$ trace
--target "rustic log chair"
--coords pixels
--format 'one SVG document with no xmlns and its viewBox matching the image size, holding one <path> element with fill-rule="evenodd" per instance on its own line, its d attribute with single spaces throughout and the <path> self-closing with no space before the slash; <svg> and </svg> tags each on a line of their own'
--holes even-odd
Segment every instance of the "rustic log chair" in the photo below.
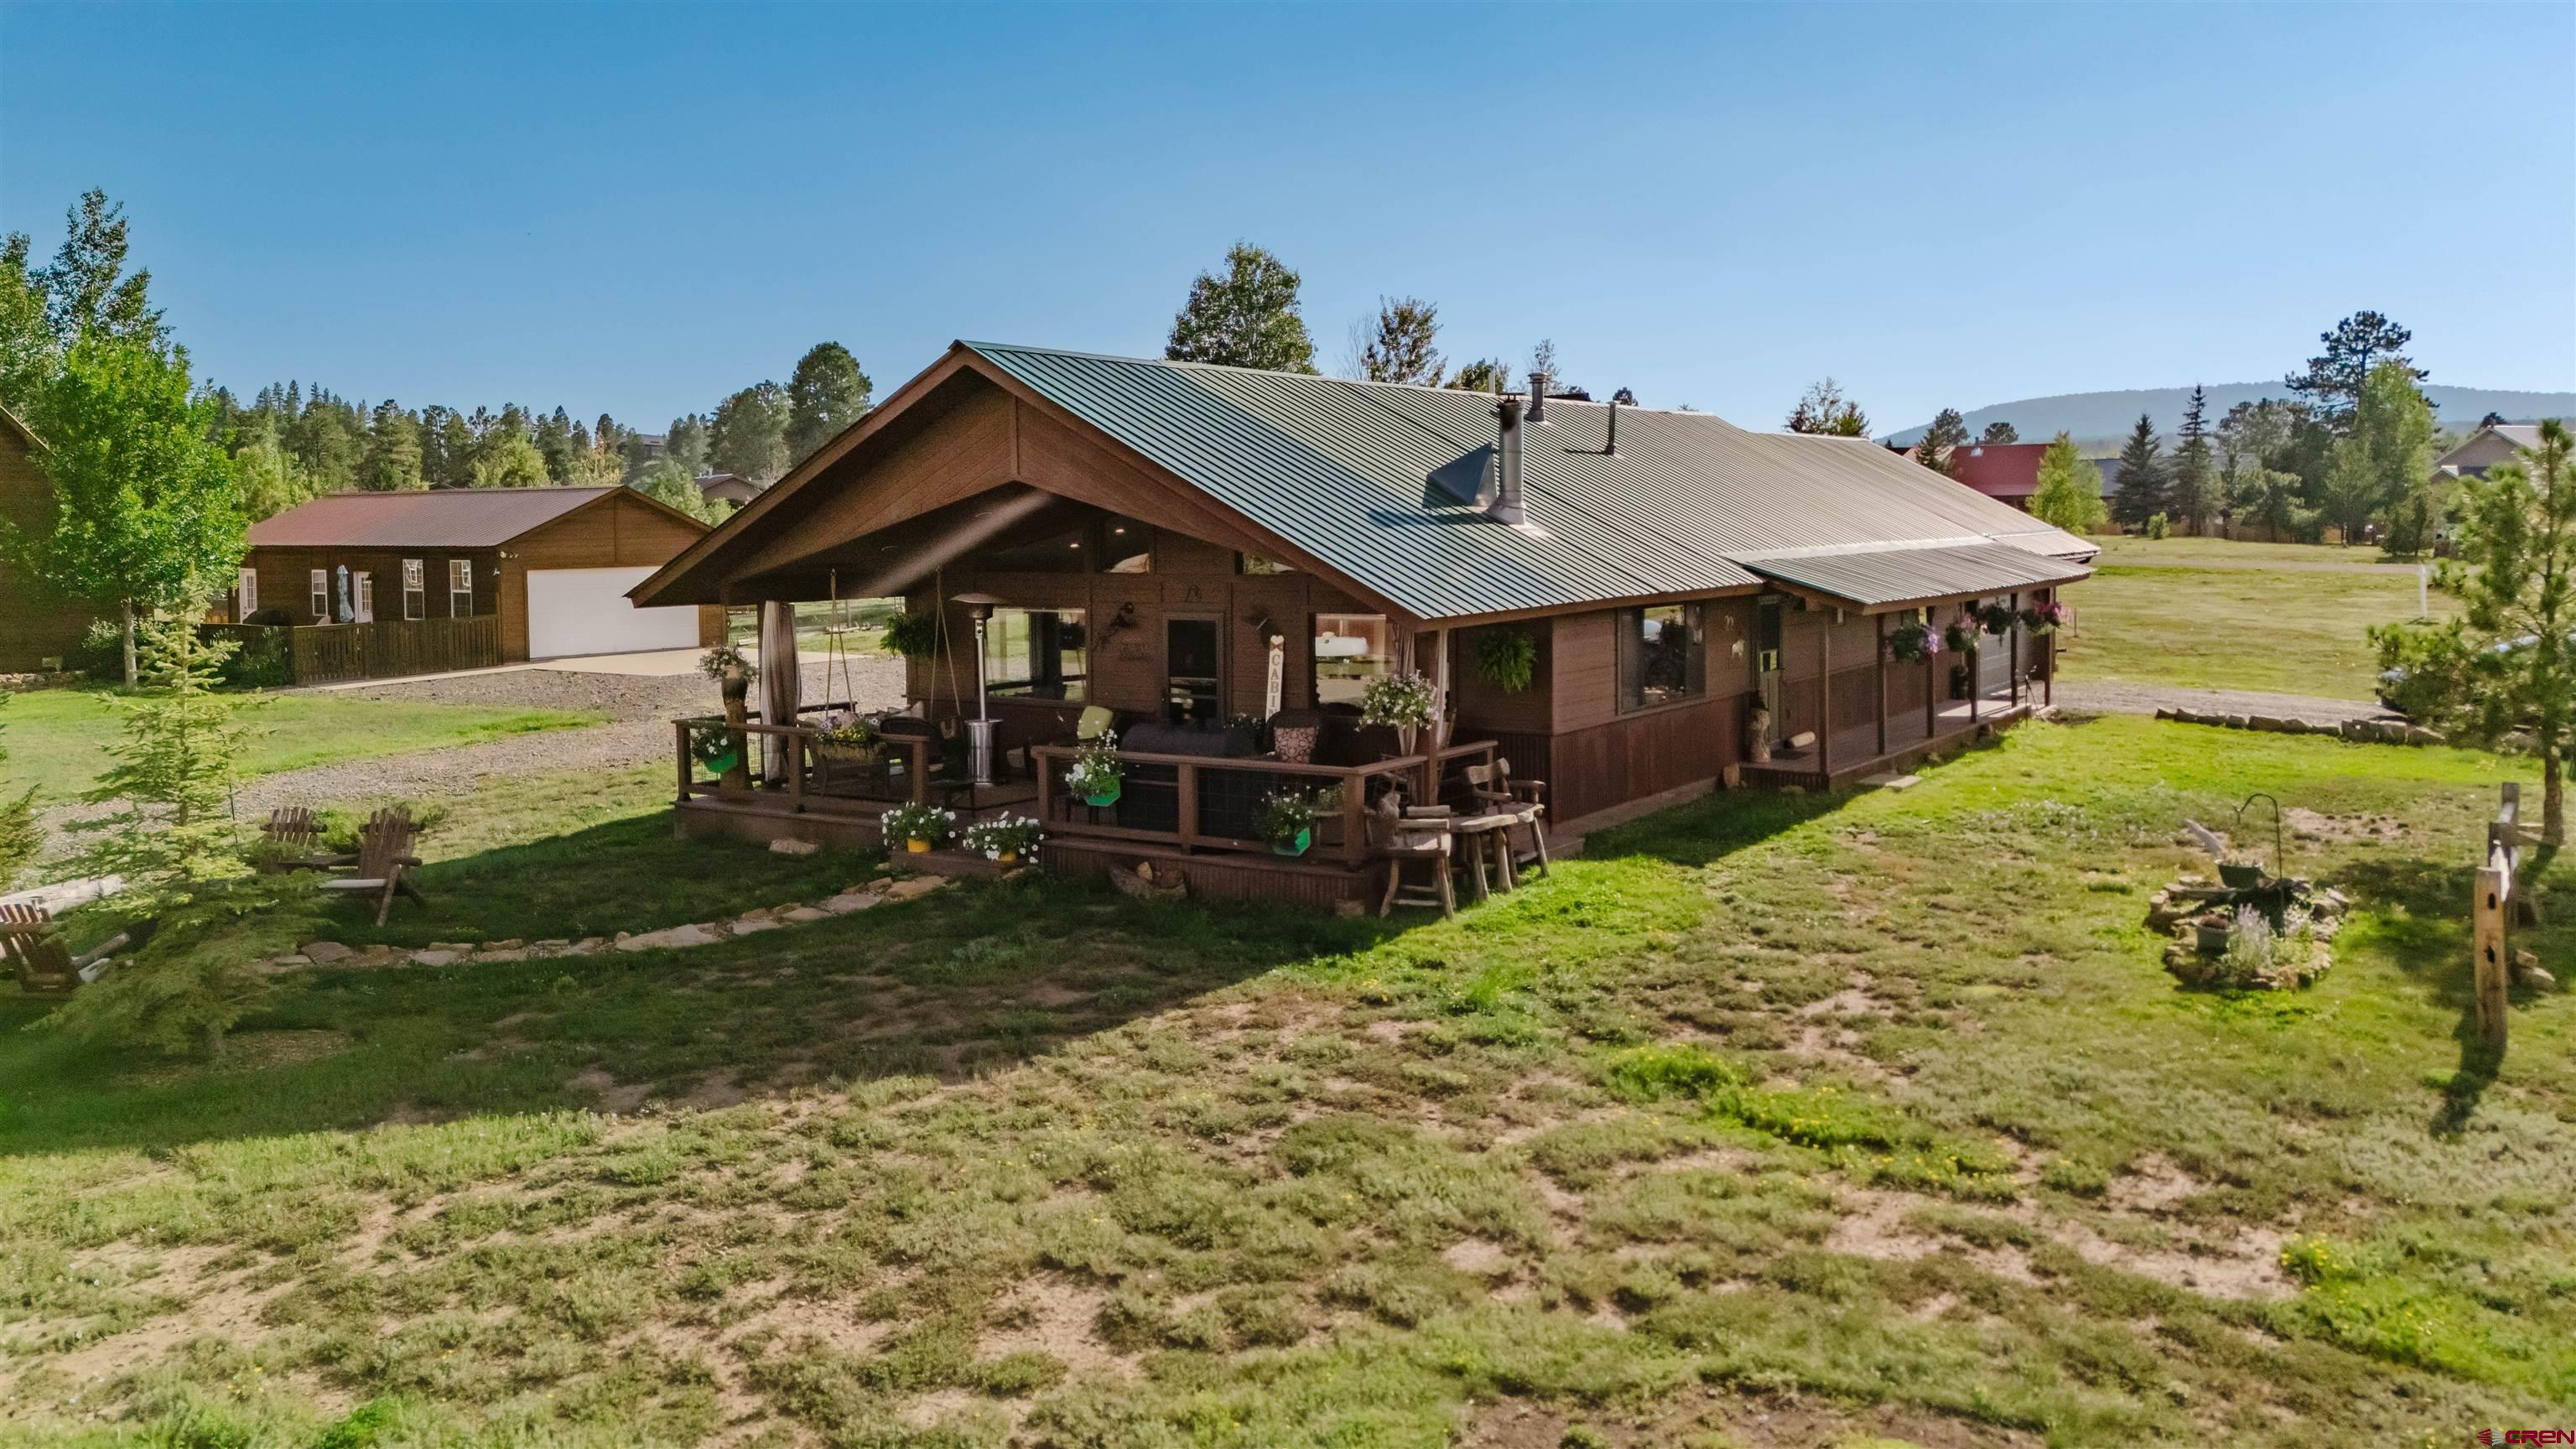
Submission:
<svg viewBox="0 0 2576 1449">
<path fill-rule="evenodd" d="M 1513 815 L 1513 828 L 1525 827 L 1529 830 L 1533 849 L 1529 857 L 1513 857 L 1509 831 L 1504 832 L 1506 862 L 1519 860 L 1534 861 L 1542 878 L 1549 874 L 1549 860 L 1544 821 L 1546 814 L 1546 781 L 1513 778 L 1509 758 L 1499 756 L 1492 766 L 1470 765 L 1465 771 L 1472 798 L 1485 810 Z"/>
<path fill-rule="evenodd" d="M 262 827 L 262 835 L 288 853 L 262 861 L 259 868 L 265 873 L 285 873 L 300 869 L 321 869 L 350 863 L 352 856 L 319 850 L 325 834 L 324 827 L 309 808 L 300 806 L 275 807 Z"/>
<path fill-rule="evenodd" d="M 1453 818 L 1450 829 L 1460 842 L 1460 853 L 1466 866 L 1472 871 L 1476 901 L 1488 900 L 1494 889 L 1509 891 L 1516 887 L 1509 833 L 1517 818 L 1513 815 L 1489 810 Z"/>
<path fill-rule="evenodd" d="M 23 987 L 30 992 L 68 992 L 102 973 L 112 953 L 130 944 L 130 936 L 121 932 L 90 951 L 74 956 L 47 910 L 36 905 L 0 905 L 0 957 L 11 962 Z"/>
<path fill-rule="evenodd" d="M 420 860 L 410 852 L 419 829 L 404 810 L 390 807 L 378 810 L 360 832 L 360 848 L 353 865 L 345 867 L 351 874 L 319 882 L 321 890 L 376 898 L 376 925 L 383 926 L 396 893 L 425 906 L 425 898 L 406 875 L 420 866 Z"/>
<path fill-rule="evenodd" d="M 1370 810 L 1369 825 L 1372 858 L 1387 861 L 1388 881 L 1378 914 L 1387 917 L 1396 904 L 1437 906 L 1445 917 L 1456 916 L 1455 890 L 1450 871 L 1452 845 L 1446 811 L 1428 818 L 1407 816 L 1400 792 L 1390 792 Z M 1406 865 L 1418 861 L 1427 865 L 1429 880 L 1409 888 L 1405 885 Z"/>
</svg>

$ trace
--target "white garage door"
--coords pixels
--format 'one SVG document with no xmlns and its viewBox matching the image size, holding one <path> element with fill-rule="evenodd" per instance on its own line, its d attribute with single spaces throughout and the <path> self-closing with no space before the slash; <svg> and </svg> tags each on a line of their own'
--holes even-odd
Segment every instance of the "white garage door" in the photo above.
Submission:
<svg viewBox="0 0 2576 1449">
<path fill-rule="evenodd" d="M 651 566 L 571 570 L 531 570 L 527 575 L 529 653 L 534 659 L 692 647 L 699 641 L 698 610 L 693 606 L 637 608 L 623 595 L 655 571 Z"/>
</svg>

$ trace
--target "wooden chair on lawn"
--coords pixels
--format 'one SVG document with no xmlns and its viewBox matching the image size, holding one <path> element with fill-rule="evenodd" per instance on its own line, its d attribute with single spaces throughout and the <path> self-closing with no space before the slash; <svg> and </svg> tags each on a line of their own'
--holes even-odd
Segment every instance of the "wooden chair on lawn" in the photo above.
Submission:
<svg viewBox="0 0 2576 1449">
<path fill-rule="evenodd" d="M 320 848 L 325 832 L 322 824 L 307 806 L 282 806 L 274 808 L 262 828 L 263 835 L 286 853 L 262 863 L 262 869 L 269 873 L 283 873 L 301 869 L 321 869 L 350 863 L 352 857 L 324 852 Z"/>
<path fill-rule="evenodd" d="M 411 852 L 419 828 L 403 809 L 379 809 L 360 831 L 360 848 L 349 874 L 319 882 L 321 890 L 377 899 L 376 925 L 383 926 L 397 893 L 425 906 L 425 898 L 406 876 L 422 864 Z"/>
<path fill-rule="evenodd" d="M 122 932 L 88 952 L 75 956 L 70 952 L 60 929 L 44 908 L 30 905 L 0 905 L 0 958 L 11 962 L 23 987 L 32 992 L 67 992 L 103 973 L 111 954 L 129 944 L 130 937 Z"/>
<path fill-rule="evenodd" d="M 1509 758 L 1498 758 L 1492 766 L 1470 765 L 1464 770 L 1473 800 L 1486 812 L 1512 816 L 1512 829 L 1528 828 L 1534 851 L 1529 857 L 1516 857 L 1508 828 L 1504 833 L 1504 856 L 1507 866 L 1523 858 L 1534 861 L 1542 878 L 1549 874 L 1549 860 L 1544 826 L 1546 781 L 1513 779 Z"/>
<path fill-rule="evenodd" d="M 1387 917 L 1397 904 L 1437 906 L 1446 918 L 1456 915 L 1455 889 L 1450 874 L 1452 844 L 1446 811 L 1430 817 L 1410 816 L 1403 808 L 1400 792 L 1389 792 L 1369 813 L 1372 858 L 1387 862 L 1388 881 L 1378 914 Z M 1427 881 L 1407 888 L 1405 870 L 1417 862 L 1427 867 Z"/>
</svg>

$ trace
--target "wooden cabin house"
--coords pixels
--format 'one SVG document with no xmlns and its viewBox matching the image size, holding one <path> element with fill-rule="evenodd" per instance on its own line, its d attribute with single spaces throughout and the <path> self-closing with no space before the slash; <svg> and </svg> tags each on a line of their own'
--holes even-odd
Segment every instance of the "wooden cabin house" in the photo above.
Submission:
<svg viewBox="0 0 2576 1449">
<path fill-rule="evenodd" d="M 1974 653 L 1901 660 L 1887 640 L 1910 624 L 1946 625 L 1978 603 L 2039 608 L 2086 574 L 2095 547 L 1864 440 L 1749 432 L 1709 415 L 961 342 L 864 418 L 633 590 L 638 605 L 722 605 L 893 596 L 936 623 L 937 648 L 909 662 L 910 711 L 931 725 L 975 713 L 979 679 L 1004 768 L 998 783 L 954 797 L 966 809 L 1041 807 L 1050 869 L 1172 857 L 1203 892 L 1360 900 L 1376 889 L 1361 812 L 1386 789 L 1446 789 L 1462 760 L 1508 757 L 1517 778 L 1545 781 L 1555 829 L 1576 834 L 1708 791 L 1723 778 L 1824 787 L 1904 764 L 2027 712 L 2049 691 L 2050 639 L 2037 629 L 1983 635 Z M 931 744 L 853 795 L 809 767 L 814 721 L 800 715 L 753 729 L 794 758 L 730 786 L 692 768 L 682 724 L 679 805 L 683 825 L 771 836 L 867 829 L 886 797 L 928 796 L 940 773 Z M 1446 730 L 1404 755 L 1396 733 L 1363 725 L 1358 702 L 1372 676 L 1416 670 L 1439 686 Z M 1088 709 L 1123 730 L 1131 788 L 1107 813 L 1067 798 L 1061 768 Z M 1245 823 L 1266 792 L 1290 785 L 1322 791 L 1331 809 L 1319 850 L 1290 862 L 1265 855 Z M 1311 760 L 1279 761 L 1263 727 L 1290 722 L 1320 729 Z"/>
</svg>

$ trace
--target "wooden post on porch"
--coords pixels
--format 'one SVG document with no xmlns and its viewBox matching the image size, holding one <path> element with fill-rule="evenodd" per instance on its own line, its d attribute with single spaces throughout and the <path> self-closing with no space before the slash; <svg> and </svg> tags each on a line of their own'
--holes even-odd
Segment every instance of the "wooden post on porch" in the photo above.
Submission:
<svg viewBox="0 0 2576 1449">
<path fill-rule="evenodd" d="M 1924 662 L 1926 678 L 1924 710 L 1924 741 L 1928 745 L 1937 734 L 1937 719 L 1941 655 L 1927 652 Z M 1932 611 L 1928 606 L 1924 611 L 1924 619 L 1927 630 L 1937 629 L 1932 623 Z"/>
<path fill-rule="evenodd" d="M 1969 709 L 1969 722 L 1972 728 L 1979 720 L 1979 702 L 1982 690 L 1982 642 L 1983 634 L 1982 623 L 1972 619 L 1967 632 L 1971 642 L 1966 661 L 1966 693 Z"/>
<path fill-rule="evenodd" d="M 2008 634 L 2009 654 L 2008 700 L 2011 706 L 2017 708 L 2021 702 L 2020 652 L 2021 630 L 2017 621 L 2020 607 L 2021 594 L 2017 591 L 2010 596 L 2010 603 L 2016 617 L 2016 622 Z"/>
<path fill-rule="evenodd" d="M 1823 623 L 1819 634 L 1820 658 L 1820 723 L 1817 735 L 1817 758 L 1822 787 L 1831 790 L 1832 757 L 1831 748 L 1833 729 L 1831 639 L 1834 623 L 1829 619 Z"/>
<path fill-rule="evenodd" d="M 1447 740 L 1442 731 L 1450 709 L 1451 689 L 1449 654 L 1450 630 L 1445 626 L 1431 631 L 1433 657 L 1430 669 L 1422 671 L 1430 676 L 1434 688 L 1433 719 L 1424 734 L 1425 753 L 1428 757 L 1422 768 L 1419 803 L 1427 807 L 1441 804 L 1442 775 L 1440 753 Z M 1417 644 L 1416 670 L 1421 669 Z M 1422 636 L 1417 633 L 1414 637 L 1418 642 Z"/>
<path fill-rule="evenodd" d="M 2042 664 L 2043 706 L 2053 707 L 2054 654 L 2056 632 L 2054 628 L 2042 635 Z M 2048 592 L 2049 603 L 2053 606 L 2055 602 L 2053 589 Z"/>
<path fill-rule="evenodd" d="M 1887 676 L 1887 634 L 1884 614 L 1874 615 L 1877 646 L 1875 657 L 1875 679 L 1877 691 L 1877 753 L 1883 757 L 1889 751 L 1889 700 Z"/>
</svg>

